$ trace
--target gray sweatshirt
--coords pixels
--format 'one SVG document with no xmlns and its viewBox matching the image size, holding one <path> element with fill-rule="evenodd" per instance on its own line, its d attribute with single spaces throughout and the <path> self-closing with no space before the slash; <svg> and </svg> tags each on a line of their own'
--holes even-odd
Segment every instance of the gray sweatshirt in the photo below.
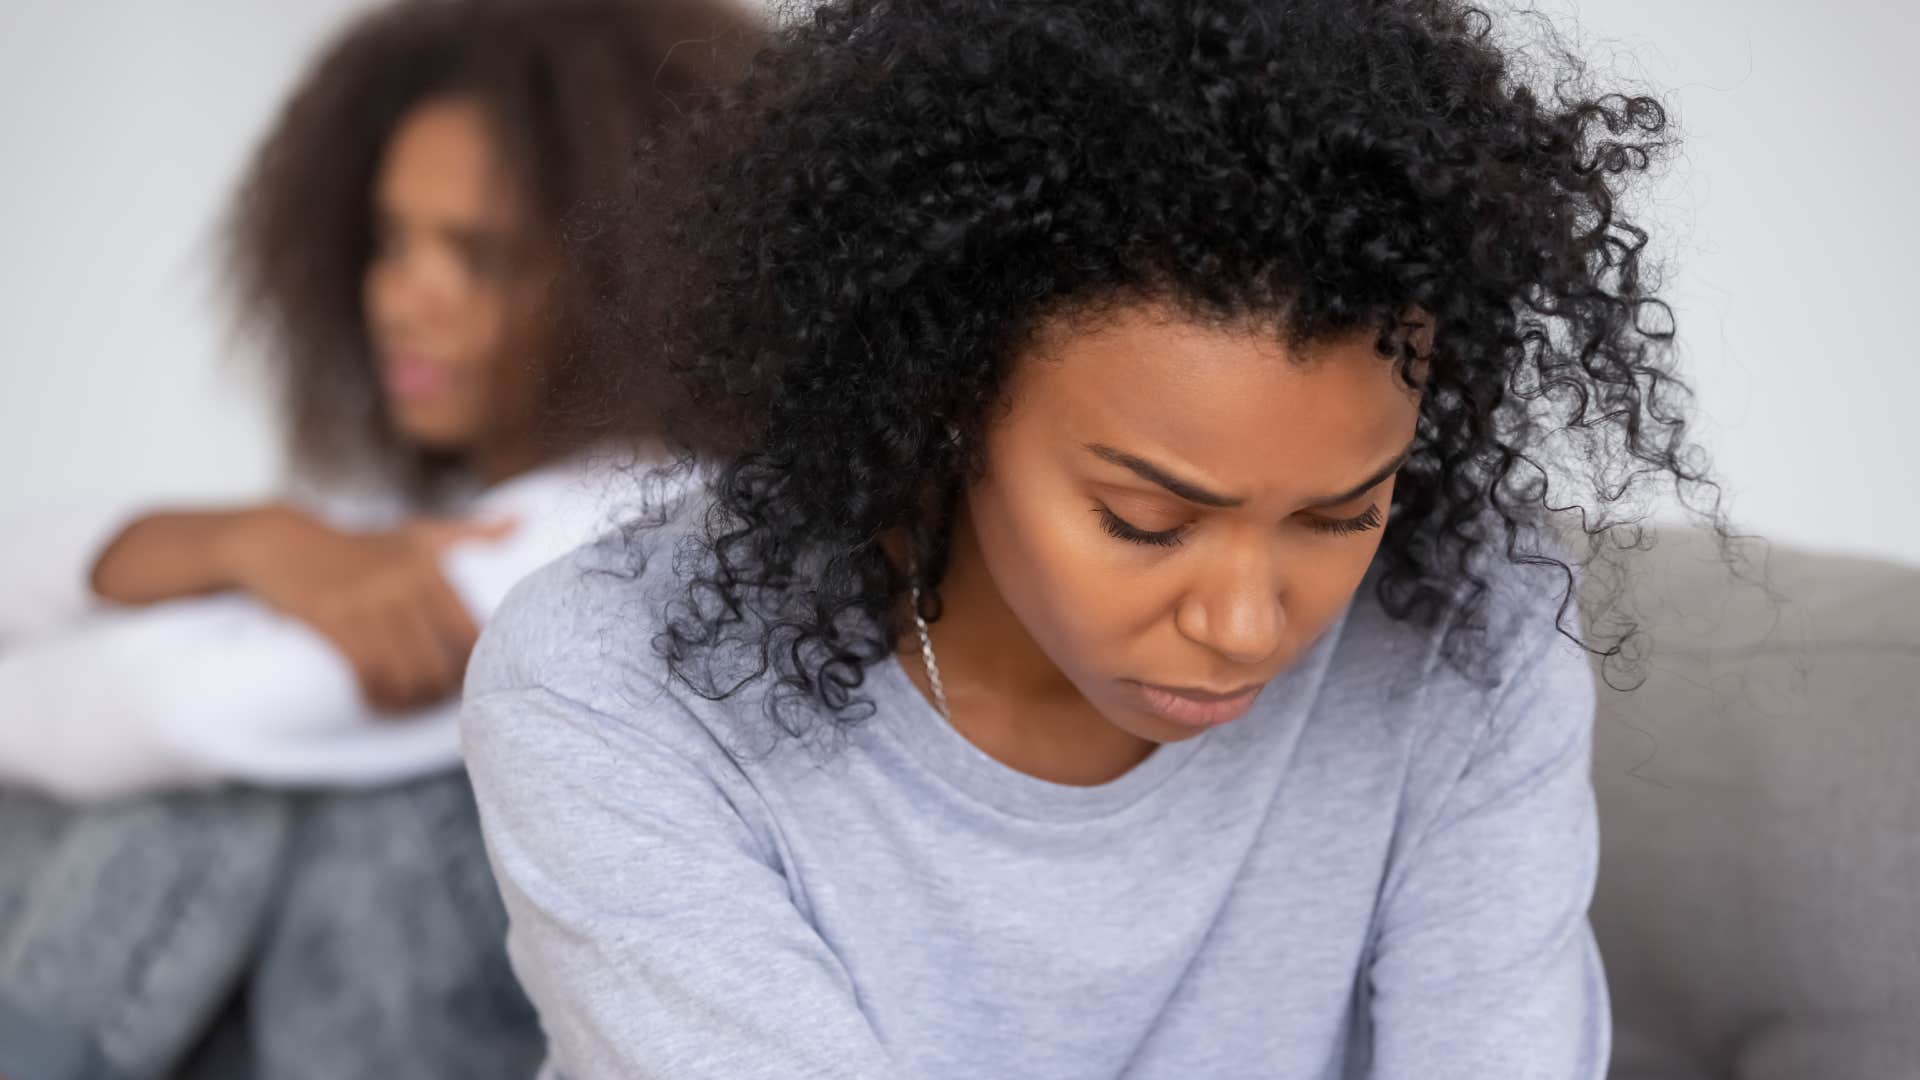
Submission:
<svg viewBox="0 0 1920 1080">
<path fill-rule="evenodd" d="M 509 952 L 550 1038 L 549 1077 L 747 1080 L 821 1077 L 1004 1080 L 1384 1077 L 1409 1080 L 1601 1080 L 1611 1045 L 1605 978 L 1586 915 L 1598 857 L 1590 767 L 1593 684 L 1584 654 L 1552 628 L 1560 581 L 1503 565 L 1494 609 L 1497 687 L 1473 686 L 1438 658 L 1439 633 L 1388 620 L 1373 600 L 1371 575 L 1339 620 L 1233 724 L 1158 750 L 1119 780 L 1090 788 L 1055 785 L 1001 766 L 947 725 L 892 660 L 866 672 L 876 712 L 840 741 L 775 738 L 757 687 L 716 703 L 671 685 L 650 646 L 670 558 L 636 581 L 620 543 L 610 539 L 554 563 L 519 586 L 488 626 L 469 668 L 462 732 L 491 857 L 511 918 Z"/>
</svg>

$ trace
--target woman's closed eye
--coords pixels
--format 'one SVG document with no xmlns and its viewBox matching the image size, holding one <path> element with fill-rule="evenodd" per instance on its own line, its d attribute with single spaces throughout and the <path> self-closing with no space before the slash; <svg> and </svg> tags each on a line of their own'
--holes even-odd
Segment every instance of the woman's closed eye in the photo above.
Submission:
<svg viewBox="0 0 1920 1080">
<path fill-rule="evenodd" d="M 1384 519 L 1379 510 L 1378 503 L 1369 505 L 1363 513 L 1343 518 L 1307 518 L 1308 527 L 1316 531 L 1336 535 L 1348 535 L 1369 531 L 1380 527 Z"/>
<path fill-rule="evenodd" d="M 1173 547 L 1179 545 L 1191 526 L 1187 524 L 1159 530 L 1140 527 L 1119 516 L 1109 507 L 1102 505 L 1096 507 L 1103 530 L 1117 539 L 1136 544 L 1155 547 Z M 1303 520 L 1307 528 L 1319 533 L 1341 536 L 1367 532 L 1381 527 L 1384 518 L 1375 502 L 1359 514 L 1338 518 L 1308 517 Z"/>
<path fill-rule="evenodd" d="M 1178 545 L 1188 526 L 1182 525 L 1167 529 L 1155 530 L 1140 528 L 1117 515 L 1108 507 L 1101 505 L 1096 507 L 1103 530 L 1113 537 L 1131 543 L 1156 547 L 1173 547 Z"/>
</svg>

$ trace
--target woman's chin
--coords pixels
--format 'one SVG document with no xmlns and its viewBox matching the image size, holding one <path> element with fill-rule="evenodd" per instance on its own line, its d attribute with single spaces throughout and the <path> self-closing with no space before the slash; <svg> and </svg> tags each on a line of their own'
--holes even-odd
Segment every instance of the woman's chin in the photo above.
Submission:
<svg viewBox="0 0 1920 1080">
<path fill-rule="evenodd" d="M 1118 709 L 1110 707 L 1100 710 L 1108 723 L 1129 735 L 1156 744 L 1168 744 L 1182 742 L 1203 733 L 1207 728 L 1178 723 L 1143 709 L 1133 708 Z"/>
<path fill-rule="evenodd" d="M 396 437 L 410 446 L 426 451 L 448 454 L 464 453 L 472 447 L 475 441 L 473 425 L 447 410 L 391 405 L 391 427 Z"/>
</svg>

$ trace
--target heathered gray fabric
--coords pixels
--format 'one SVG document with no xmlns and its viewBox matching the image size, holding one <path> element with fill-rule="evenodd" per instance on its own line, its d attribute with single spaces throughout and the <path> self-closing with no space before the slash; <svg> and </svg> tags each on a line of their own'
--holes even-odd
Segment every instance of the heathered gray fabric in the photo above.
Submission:
<svg viewBox="0 0 1920 1080">
<path fill-rule="evenodd" d="M 1341 619 L 1235 724 L 1157 751 L 1121 779 L 1089 789 L 1051 784 L 999 765 L 945 724 L 892 661 L 867 672 L 877 711 L 839 744 L 773 739 L 757 692 L 712 703 L 666 681 L 651 648 L 658 587 L 672 587 L 667 557 L 640 580 L 611 573 L 629 562 L 618 541 L 605 541 L 549 566 L 519 587 L 489 625 L 470 665 L 462 727 L 490 854 L 510 915 L 509 952 L 550 1038 L 548 1077 L 596 1078 L 1133 1078 L 1342 1077 L 1600 1080 L 1611 1045 L 1606 983 L 1586 916 L 1599 849 L 1589 767 L 1594 685 L 1583 653 L 1552 629 L 1560 579 L 1501 569 L 1495 688 L 1476 687 L 1439 661 L 1438 634 L 1386 619 L 1366 582 Z"/>
</svg>

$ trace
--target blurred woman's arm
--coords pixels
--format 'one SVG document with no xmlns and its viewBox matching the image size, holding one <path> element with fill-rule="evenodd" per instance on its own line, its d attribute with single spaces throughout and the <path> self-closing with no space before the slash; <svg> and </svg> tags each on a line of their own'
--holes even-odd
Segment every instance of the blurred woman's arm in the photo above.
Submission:
<svg viewBox="0 0 1920 1080">
<path fill-rule="evenodd" d="M 292 510 L 271 505 L 228 510 L 157 511 L 135 517 L 107 543 L 91 566 L 87 583 L 93 595 L 118 604 L 144 604 L 223 591 L 240 586 L 238 569 L 249 544 L 260 545 L 271 517 Z"/>
<path fill-rule="evenodd" d="M 60 631 L 84 615 L 239 590 L 314 629 L 347 659 L 371 703 L 386 709 L 416 708 L 443 699 L 455 689 L 478 627 L 442 571 L 439 558 L 462 541 L 496 539 L 511 531 L 511 523 L 417 519 L 389 529 L 358 531 L 340 528 L 298 505 L 278 502 L 228 509 L 169 509 L 115 517 L 113 529 L 93 524 L 64 528 L 28 523 L 13 531 L 7 544 L 8 576 L 20 584 L 5 590 L 12 648 L 23 648 L 24 638 Z"/>
<path fill-rule="evenodd" d="M 299 554 L 287 544 L 296 518 L 366 517 L 376 508 L 350 497 L 295 499 L 215 509 L 156 503 L 130 504 L 122 502 L 68 506 L 41 513 L 11 515 L 0 523 L 0 646 L 39 633 L 60 629 L 87 615 L 128 605 L 141 605 L 249 587 L 248 572 L 256 576 L 292 561 L 278 556 Z"/>
<path fill-rule="evenodd" d="M 384 708 L 369 695 L 365 672 L 323 632 L 248 595 L 237 592 L 105 612 L 0 652 L 0 782 L 33 787 L 69 798 L 90 799 L 234 780 L 277 785 L 347 785 L 389 782 L 454 766 L 459 761 L 453 699 L 466 658 L 461 652 L 444 692 L 401 709 Z M 592 536 L 604 520 L 598 500 L 575 478 L 529 479 L 480 502 L 475 510 L 489 519 L 523 518 L 511 534 L 483 542 L 439 536 L 445 550 L 431 562 L 456 603 L 477 624 L 485 619 L 520 578 Z M 410 528 L 464 530 L 469 527 L 426 521 Z M 396 656 L 373 649 L 372 662 L 392 662 Z"/>
<path fill-rule="evenodd" d="M 0 782 L 79 801 L 198 787 L 229 780 L 268 785 L 346 786 L 391 782 L 449 767 L 458 761 L 451 700 L 405 712 L 383 711 L 366 700 L 351 664 L 319 633 L 244 596 L 232 594 L 104 613 L 61 632 L 38 635 L 0 654 Z"/>
</svg>

